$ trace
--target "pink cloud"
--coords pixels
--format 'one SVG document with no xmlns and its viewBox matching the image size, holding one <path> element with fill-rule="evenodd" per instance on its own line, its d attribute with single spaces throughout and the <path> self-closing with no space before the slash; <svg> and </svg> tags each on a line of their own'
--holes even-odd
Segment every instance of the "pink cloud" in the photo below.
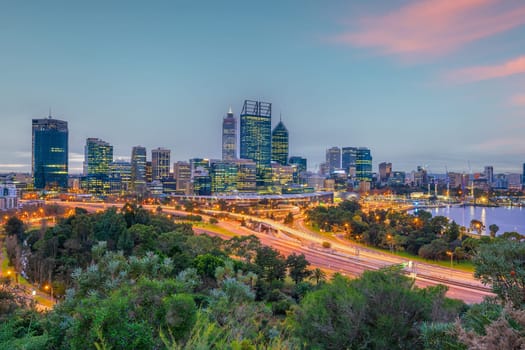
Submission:
<svg viewBox="0 0 525 350">
<path fill-rule="evenodd" d="M 519 106 L 525 106 L 525 94 L 520 94 L 522 95 L 516 95 L 512 96 L 510 100 L 511 104 Z"/>
<path fill-rule="evenodd" d="M 518 74 L 522 74 L 525 73 L 525 56 L 521 56 L 503 63 L 494 65 L 476 66 L 459 69 L 448 73 L 447 76 L 449 80 L 456 82 L 471 82 L 490 79 L 506 77 Z"/>
<path fill-rule="evenodd" d="M 403 55 L 441 55 L 457 49 L 465 44 L 509 30 L 525 23 L 525 2 L 504 2 L 500 0 L 423 0 L 412 2 L 405 6 L 386 14 L 357 19 L 357 29 L 348 31 L 333 38 L 334 42 L 349 44 L 353 46 L 377 48 L 381 53 Z M 348 23 L 355 22 L 355 19 Z"/>
</svg>

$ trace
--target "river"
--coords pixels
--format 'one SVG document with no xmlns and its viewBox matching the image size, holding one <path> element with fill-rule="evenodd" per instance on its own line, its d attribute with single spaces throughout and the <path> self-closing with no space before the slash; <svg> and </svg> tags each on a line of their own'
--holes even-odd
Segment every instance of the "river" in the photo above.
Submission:
<svg viewBox="0 0 525 350">
<path fill-rule="evenodd" d="M 445 216 L 462 226 L 469 227 L 472 219 L 481 220 L 485 226 L 487 235 L 489 232 L 488 226 L 495 223 L 499 228 L 497 234 L 499 235 L 505 232 L 515 231 L 525 235 L 525 208 L 517 207 L 474 207 L 474 206 L 458 207 L 450 206 L 441 208 L 423 209 L 431 212 L 433 216 L 442 215 L 440 216 Z"/>
</svg>

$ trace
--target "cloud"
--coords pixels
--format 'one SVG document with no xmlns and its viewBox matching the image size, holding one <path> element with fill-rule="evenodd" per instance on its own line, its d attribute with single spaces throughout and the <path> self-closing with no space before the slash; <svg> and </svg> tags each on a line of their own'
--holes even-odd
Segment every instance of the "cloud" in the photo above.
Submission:
<svg viewBox="0 0 525 350">
<path fill-rule="evenodd" d="M 84 161 L 85 155 L 81 153 L 69 152 L 68 159 L 69 157 L 69 162 L 79 162 L 83 163 Z"/>
<path fill-rule="evenodd" d="M 525 94 L 518 94 L 511 97 L 510 101 L 512 105 L 521 106 L 525 106 Z"/>
<path fill-rule="evenodd" d="M 468 67 L 452 71 L 447 74 L 447 79 L 454 82 L 471 82 L 506 77 L 518 74 L 522 74 L 525 73 L 525 55 L 512 59 L 500 64 Z"/>
<path fill-rule="evenodd" d="M 470 148 L 472 151 L 481 152 L 500 155 L 502 154 L 513 155 L 522 155 L 525 150 L 525 140 L 520 136 L 510 137 L 512 136 L 505 136 L 503 137 L 497 137 L 485 140 L 477 144 L 471 146 Z"/>
<path fill-rule="evenodd" d="M 375 48 L 383 54 L 436 56 L 443 55 L 455 50 L 468 43 L 504 32 L 525 23 L 525 4 L 521 2 L 506 3 L 500 0 L 455 0 L 451 1 L 435 0 L 413 1 L 398 9 L 385 14 L 355 19 L 348 22 L 357 22 L 357 30 L 349 30 L 330 39 L 333 41 L 358 47 Z"/>
<path fill-rule="evenodd" d="M 27 166 L 27 164 L 0 164 L 0 169 L 15 169 L 26 168 Z"/>
</svg>

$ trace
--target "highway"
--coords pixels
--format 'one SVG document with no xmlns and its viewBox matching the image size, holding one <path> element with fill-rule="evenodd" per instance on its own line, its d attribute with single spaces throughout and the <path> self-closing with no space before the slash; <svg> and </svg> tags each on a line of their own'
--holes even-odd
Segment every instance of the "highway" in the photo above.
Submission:
<svg viewBox="0 0 525 350">
<path fill-rule="evenodd" d="M 370 249 L 345 241 L 324 237 L 307 229 L 302 224 L 297 228 L 292 228 L 274 220 L 246 215 L 210 210 L 203 210 L 207 215 L 226 214 L 229 218 L 251 220 L 272 228 L 271 232 L 258 232 L 241 226 L 237 221 L 225 220 L 220 220 L 218 226 L 236 235 L 256 235 L 263 244 L 273 247 L 286 256 L 292 253 L 303 253 L 312 266 L 320 268 L 332 273 L 337 272 L 348 276 L 357 277 L 366 270 L 374 270 L 395 264 L 408 263 L 408 259 Z M 411 273 L 415 280 L 415 284 L 420 287 L 441 284 L 448 286 L 447 296 L 453 298 L 460 299 L 468 303 L 478 303 L 486 296 L 492 296 L 491 289 L 483 285 L 470 273 L 458 270 L 425 263 L 413 262 L 411 268 L 405 268 L 407 274 Z M 84 208 L 89 211 L 103 210 L 114 206 L 119 208 L 124 205 L 120 203 L 53 202 L 51 202 L 54 204 L 63 206 Z M 180 211 L 168 206 L 162 206 L 162 211 L 167 214 L 178 215 L 188 215 L 188 212 Z M 330 242 L 331 248 L 323 248 L 322 243 L 326 241 Z M 145 209 L 152 210 L 157 209 L 158 205 L 146 206 Z M 195 231 L 199 233 L 206 230 L 196 228 Z M 205 220 L 210 219 L 204 215 Z"/>
</svg>

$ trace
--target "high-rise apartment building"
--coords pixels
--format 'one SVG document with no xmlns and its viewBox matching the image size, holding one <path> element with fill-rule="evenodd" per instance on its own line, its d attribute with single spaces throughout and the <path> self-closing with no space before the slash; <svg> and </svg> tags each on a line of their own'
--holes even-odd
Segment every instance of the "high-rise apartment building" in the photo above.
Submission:
<svg viewBox="0 0 525 350">
<path fill-rule="evenodd" d="M 146 165 L 147 157 L 146 148 L 142 146 L 135 146 L 132 148 L 131 161 L 131 190 L 137 193 L 144 193 L 146 189 Z"/>
<path fill-rule="evenodd" d="M 364 147 L 360 147 L 357 149 L 356 164 L 356 180 L 363 182 L 372 182 L 372 158 L 370 149 Z"/>
<path fill-rule="evenodd" d="M 289 148 L 289 134 L 287 129 L 283 123 L 280 120 L 279 122 L 272 132 L 272 138 L 271 142 L 272 152 L 272 161 L 276 162 L 282 165 L 287 165 L 288 160 Z"/>
<path fill-rule="evenodd" d="M 226 116 L 223 120 L 222 135 L 222 160 L 233 160 L 237 158 L 237 121 L 230 107 L 228 112 Z"/>
<path fill-rule="evenodd" d="M 34 189 L 59 188 L 65 189 L 68 185 L 68 123 L 64 121 L 52 119 L 50 115 L 48 119 L 32 119 L 32 171 Z"/>
<path fill-rule="evenodd" d="M 170 155 L 171 151 L 169 149 L 161 148 L 160 147 L 152 150 L 152 162 L 151 160 L 152 168 L 152 180 L 162 180 L 169 177 L 171 161 L 170 163 Z"/>
<path fill-rule="evenodd" d="M 113 146 L 103 140 L 96 138 L 89 138 L 86 140 L 85 151 L 84 172 L 85 180 L 85 187 L 87 191 L 91 193 L 104 195 L 108 193 L 110 189 L 110 183 L 109 179 L 110 175 L 110 165 L 113 161 Z"/>
<path fill-rule="evenodd" d="M 271 162 L 271 103 L 263 102 L 259 101 L 245 100 L 240 117 L 240 158 L 252 160 L 256 163 L 258 186 L 267 186 L 271 184 L 271 170 L 270 166 Z"/>
</svg>

